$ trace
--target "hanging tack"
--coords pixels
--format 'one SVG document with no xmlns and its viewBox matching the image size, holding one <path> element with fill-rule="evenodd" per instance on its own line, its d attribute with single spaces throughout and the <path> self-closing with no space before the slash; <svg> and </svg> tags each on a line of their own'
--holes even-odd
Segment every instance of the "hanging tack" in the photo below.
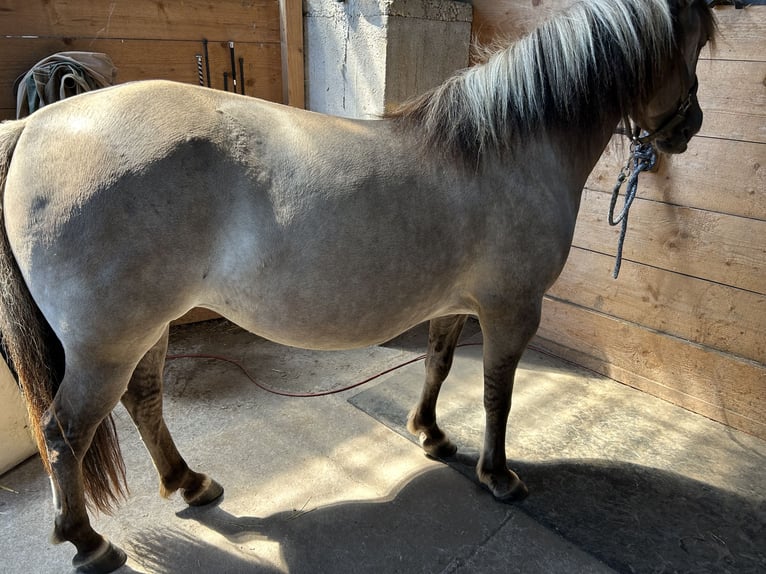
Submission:
<svg viewBox="0 0 766 574">
<path fill-rule="evenodd" d="M 231 73 L 233 88 L 233 92 L 237 93 L 237 80 L 235 60 L 235 53 L 234 42 L 230 40 L 229 45 L 231 64 Z"/>
<path fill-rule="evenodd" d="M 202 59 L 202 55 L 196 54 L 195 56 L 197 65 L 198 81 L 200 86 L 204 86 L 204 77 Z"/>
</svg>

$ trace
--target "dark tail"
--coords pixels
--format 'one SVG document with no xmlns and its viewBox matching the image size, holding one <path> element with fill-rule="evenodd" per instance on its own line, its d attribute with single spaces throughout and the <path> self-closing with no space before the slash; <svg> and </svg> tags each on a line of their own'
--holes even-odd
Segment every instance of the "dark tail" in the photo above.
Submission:
<svg viewBox="0 0 766 574">
<path fill-rule="evenodd" d="M 40 421 L 50 405 L 63 377 L 65 366 L 63 348 L 31 296 L 9 245 L 2 208 L 6 179 L 12 156 L 25 125 L 24 120 L 0 123 L 0 334 L 6 358 L 15 374 L 26 403 L 35 438 L 46 470 L 51 472 L 46 445 Z M 113 420 L 110 415 L 98 428 L 91 445 L 83 460 L 84 486 L 89 505 L 108 514 L 127 494 L 125 470 Z"/>
</svg>

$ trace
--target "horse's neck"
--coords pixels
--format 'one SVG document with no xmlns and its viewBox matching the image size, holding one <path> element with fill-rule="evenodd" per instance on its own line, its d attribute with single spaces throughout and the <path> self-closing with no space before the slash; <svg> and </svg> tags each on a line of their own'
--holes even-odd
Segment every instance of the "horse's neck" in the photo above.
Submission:
<svg viewBox="0 0 766 574">
<path fill-rule="evenodd" d="M 559 130 L 542 134 L 533 145 L 523 142 L 518 148 L 526 157 L 517 157 L 516 161 L 530 166 L 535 172 L 535 179 L 547 180 L 551 186 L 556 185 L 556 190 L 566 195 L 575 209 L 579 206 L 580 198 L 585 183 L 611 138 L 619 118 L 614 118 L 614 124 L 606 122 L 601 126 L 591 126 L 587 131 L 569 126 Z"/>
<path fill-rule="evenodd" d="M 573 130 L 556 137 L 553 141 L 553 149 L 558 149 L 562 158 L 567 158 L 571 181 L 581 182 L 579 186 L 581 188 L 596 165 L 613 134 L 618 121 L 616 117 L 613 123 L 609 122 L 598 129 L 594 129 L 588 133 Z"/>
</svg>

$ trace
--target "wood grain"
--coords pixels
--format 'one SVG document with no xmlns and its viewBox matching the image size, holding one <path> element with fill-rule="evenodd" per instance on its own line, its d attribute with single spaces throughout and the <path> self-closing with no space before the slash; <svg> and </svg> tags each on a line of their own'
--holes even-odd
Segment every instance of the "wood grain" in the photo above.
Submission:
<svg viewBox="0 0 766 574">
<path fill-rule="evenodd" d="M 614 280 L 611 274 L 614 263 L 613 257 L 574 247 L 562 274 L 548 294 L 556 299 L 595 310 L 606 315 L 645 326 L 650 329 L 747 359 L 766 363 L 766 296 L 628 261 L 623 262 L 619 278 Z"/>
<path fill-rule="evenodd" d="M 658 172 L 641 174 L 638 192 L 640 197 L 667 203 L 762 220 L 766 220 L 766 161 L 766 144 L 743 142 L 697 136 L 691 140 L 688 150 L 684 154 L 661 156 Z M 624 136 L 616 136 L 607 148 L 592 172 L 586 184 L 589 189 L 611 193 L 617 175 L 629 156 L 629 146 Z"/>
<path fill-rule="evenodd" d="M 745 218 L 656 202 L 637 198 L 631 209 L 627 236 L 624 247 L 624 259 L 761 294 L 766 294 L 766 243 L 762 240 L 766 235 L 766 221 Z M 615 255 L 620 226 L 610 227 L 607 223 L 610 194 L 585 189 L 574 235 L 574 246 L 609 255 Z M 620 198 L 618 206 L 623 205 Z"/>
<path fill-rule="evenodd" d="M 743 141 L 766 143 L 766 89 L 764 85 L 766 78 L 766 61 L 742 61 L 708 60 L 698 62 L 697 71 L 699 82 L 699 103 L 705 115 L 700 135 Z M 766 39 L 763 47 L 766 49 Z"/>
<path fill-rule="evenodd" d="M 278 0 L 259 0 L 210 2 L 206 0 L 186 0 L 182 2 L 159 2 L 152 0 L 113 0 L 106 2 L 99 0 L 26 0 L 0 3 L 0 36 L 41 36 L 52 37 L 187 40 L 201 40 L 205 37 L 211 41 L 266 42 L 276 43 L 280 41 Z"/>
<path fill-rule="evenodd" d="M 570 6 L 576 0 L 548 0 L 544 1 L 536 0 L 515 1 L 505 0 L 473 0 L 474 14 L 472 29 L 472 33 L 479 43 L 488 44 L 499 39 L 504 40 L 511 40 L 519 38 L 528 33 L 542 23 L 546 19 Z"/>
<path fill-rule="evenodd" d="M 303 12 L 301 0 L 279 0 L 281 20 L 281 33 L 282 75 L 285 80 L 283 84 L 283 102 L 294 107 L 305 108 L 305 77 L 303 26 Z"/>
<path fill-rule="evenodd" d="M 766 8 L 759 6 L 752 6 L 745 9 L 737 9 L 732 6 L 718 6 L 713 10 L 718 24 L 718 34 L 714 46 L 707 46 L 701 54 L 701 58 L 707 58 L 727 60 L 764 61 L 764 30 L 766 30 Z"/>
<path fill-rule="evenodd" d="M 4 56 L 0 63 L 0 108 L 10 112 L 4 118 L 15 117 L 15 94 L 13 90 L 13 81 L 47 55 L 61 51 L 82 50 L 103 52 L 109 55 L 118 69 L 117 83 L 145 79 L 166 79 L 194 84 L 198 84 L 196 54 L 203 54 L 202 44 L 198 42 L 147 40 L 67 40 L 59 38 L 0 38 L 0 51 Z M 281 57 L 279 44 L 236 43 L 235 48 L 237 56 L 242 56 L 245 61 L 246 94 L 274 101 L 282 101 Z M 223 89 L 223 72 L 231 69 L 228 42 L 210 42 L 209 51 L 212 87 Z"/>
</svg>

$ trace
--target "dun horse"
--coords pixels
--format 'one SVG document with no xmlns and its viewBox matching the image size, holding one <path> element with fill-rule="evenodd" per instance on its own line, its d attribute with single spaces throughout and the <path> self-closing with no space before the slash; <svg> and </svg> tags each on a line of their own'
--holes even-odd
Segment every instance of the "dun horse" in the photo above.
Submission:
<svg viewBox="0 0 766 574">
<path fill-rule="evenodd" d="M 425 386 L 408 424 L 429 454 L 446 455 L 456 450 L 436 423 L 436 401 L 467 313 L 478 316 L 484 336 L 485 439 L 477 470 L 478 478 L 500 501 L 523 497 L 527 488 L 507 466 L 505 440 L 515 368 L 539 321 L 543 294 L 557 278 L 568 255 L 583 185 L 618 123 L 629 118 L 645 129 L 662 152 L 682 153 L 703 119 L 695 94 L 697 57 L 715 27 L 705 0 L 585 0 L 532 33 L 381 120 L 355 122 L 207 89 L 161 81 L 133 83 L 72 98 L 0 127 L 0 184 L 4 184 L 1 262 L 0 329 L 29 408 L 42 456 L 51 479 L 55 509 L 54 539 L 76 545 L 74 565 L 84 572 L 108 572 L 123 564 L 126 555 L 91 528 L 85 502 L 106 511 L 120 498 L 125 476 L 109 413 L 121 400 L 137 426 L 158 471 L 163 496 L 179 490 L 190 505 L 209 504 L 223 493 L 217 482 L 189 468 L 177 450 L 162 418 L 161 377 L 169 322 L 195 306 L 212 309 L 246 329 L 280 343 L 316 349 L 337 349 L 380 343 L 425 320 L 431 320 Z"/>
</svg>

